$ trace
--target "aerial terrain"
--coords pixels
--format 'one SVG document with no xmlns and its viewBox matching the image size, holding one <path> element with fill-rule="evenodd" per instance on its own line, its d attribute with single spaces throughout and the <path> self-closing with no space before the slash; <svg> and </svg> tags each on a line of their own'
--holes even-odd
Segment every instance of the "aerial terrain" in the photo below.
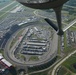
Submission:
<svg viewBox="0 0 76 75">
<path fill-rule="evenodd" d="M 57 32 L 43 19 L 45 18 L 49 18 L 57 27 L 57 22 L 55 13 L 53 9 L 47 9 L 43 10 L 35 9 L 24 6 L 18 2 L 14 0 L 0 0 L 0 75 L 76 75 L 76 0 L 70 0 L 64 4 L 61 12 L 62 24 L 62 28 L 64 32 L 65 33 L 61 36 L 57 35 Z"/>
</svg>

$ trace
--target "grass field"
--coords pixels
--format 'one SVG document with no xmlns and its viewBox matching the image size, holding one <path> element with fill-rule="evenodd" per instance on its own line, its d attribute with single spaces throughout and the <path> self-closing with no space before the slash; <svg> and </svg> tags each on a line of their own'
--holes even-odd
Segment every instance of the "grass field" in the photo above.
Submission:
<svg viewBox="0 0 76 75">
<path fill-rule="evenodd" d="M 16 42 L 18 39 L 20 35 L 21 37 L 21 35 L 23 31 L 23 30 L 24 29 L 20 30 L 12 41 L 10 45 L 10 48 L 12 48 L 12 47 Z"/>
<path fill-rule="evenodd" d="M 73 73 L 76 73 L 76 69 L 74 68 L 74 64 L 76 64 L 76 54 L 73 55 L 62 64 L 62 66 L 66 67 L 68 69 L 65 71 L 63 68 L 58 71 L 61 71 L 57 74 L 60 75 L 74 75 L 72 74 L 76 75 Z M 74 51 L 75 49 L 76 51 L 76 43 L 72 44 L 69 46 L 68 47 L 67 42 L 66 31 L 64 34 L 64 54 L 68 54 Z M 76 23 L 73 28 L 72 26 L 70 29 L 72 31 L 76 31 L 76 26 L 75 28 Z M 64 73 L 66 72 L 66 74 Z M 67 71 L 68 70 L 70 71 Z"/>
<path fill-rule="evenodd" d="M 10 11 L 14 9 L 17 4 L 17 2 L 14 3 L 4 9 L 0 11 L 0 20 L 6 17 L 10 12 Z"/>
<path fill-rule="evenodd" d="M 31 56 L 29 60 L 30 61 L 38 61 L 39 60 L 38 56 Z"/>
<path fill-rule="evenodd" d="M 66 31 L 64 34 L 64 45 L 66 49 L 67 46 L 67 42 Z"/>
<path fill-rule="evenodd" d="M 0 53 L 4 54 L 3 53 L 3 49 L 0 49 Z"/>
<path fill-rule="evenodd" d="M 67 70 L 62 67 L 61 67 L 58 72 L 57 74 L 60 75 L 65 75 L 67 72 Z"/>
<path fill-rule="evenodd" d="M 76 24 L 74 24 L 73 27 L 69 28 L 71 29 L 69 30 L 76 31 Z"/>
<path fill-rule="evenodd" d="M 13 1 L 8 1 L 4 2 L 0 2 L 0 8 L 2 8 L 12 2 Z"/>
<path fill-rule="evenodd" d="M 68 46 L 64 48 L 64 53 L 66 54 L 70 53 L 76 49 L 72 46 Z"/>
<path fill-rule="evenodd" d="M 63 65 L 67 68 L 74 73 L 76 73 L 76 69 L 72 66 L 76 63 L 76 54 L 73 55 L 62 64 Z"/>
<path fill-rule="evenodd" d="M 76 43 L 74 43 L 69 46 L 68 47 L 67 42 L 66 31 L 64 34 L 64 51 L 62 51 L 66 54 L 70 53 L 76 49 L 75 44 Z M 74 31 L 72 32 L 76 31 L 76 28 L 75 27 L 71 27 L 70 30 L 70 31 Z"/>
<path fill-rule="evenodd" d="M 46 72 L 42 72 L 33 74 L 30 75 L 48 75 L 48 71 L 44 71 Z"/>
<path fill-rule="evenodd" d="M 71 73 L 67 73 L 66 75 L 73 75 Z"/>
</svg>

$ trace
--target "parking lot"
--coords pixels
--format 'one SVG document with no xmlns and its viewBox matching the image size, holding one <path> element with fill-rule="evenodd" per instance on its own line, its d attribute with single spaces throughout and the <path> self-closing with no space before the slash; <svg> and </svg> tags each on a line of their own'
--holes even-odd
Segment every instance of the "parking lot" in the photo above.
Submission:
<svg viewBox="0 0 76 75">
<path fill-rule="evenodd" d="M 21 42 L 16 49 L 15 54 L 15 56 L 18 60 L 23 61 L 37 61 L 43 59 L 45 54 L 50 50 L 49 47 L 49 46 L 51 42 L 49 41 L 49 37 L 51 40 L 50 36 L 51 37 L 50 33 L 51 34 L 50 30 L 49 32 L 47 28 L 49 27 L 47 26 L 43 26 L 43 28 L 40 27 L 42 26 L 36 26 L 32 25 L 34 26 L 28 26 L 24 31 L 22 34 L 23 35 L 19 37 L 19 40 L 23 40 Z M 48 35 L 48 36 L 45 35 L 49 34 Z M 44 30 L 45 29 L 47 30 Z"/>
</svg>

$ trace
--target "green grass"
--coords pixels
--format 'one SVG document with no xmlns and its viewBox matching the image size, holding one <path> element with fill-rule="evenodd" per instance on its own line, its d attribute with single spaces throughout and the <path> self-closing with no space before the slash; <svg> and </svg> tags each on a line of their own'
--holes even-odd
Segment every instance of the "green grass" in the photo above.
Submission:
<svg viewBox="0 0 76 75">
<path fill-rule="evenodd" d="M 3 49 L 0 49 L 0 53 L 4 54 L 3 53 Z"/>
<path fill-rule="evenodd" d="M 35 61 L 39 60 L 38 56 L 31 56 L 29 60 L 32 61 L 30 60 Z"/>
<path fill-rule="evenodd" d="M 13 8 L 14 10 L 14 5 L 15 7 L 17 3 L 15 3 L 7 7 L 0 12 L 0 19 L 2 19 L 6 17 L 9 13 Z M 7 12 L 8 10 L 9 12 Z M 10 10 L 10 11 L 9 11 L 9 10 Z"/>
<path fill-rule="evenodd" d="M 64 46 L 66 49 L 67 45 L 67 42 L 66 31 L 64 34 Z"/>
<path fill-rule="evenodd" d="M 65 75 L 67 72 L 67 70 L 62 67 L 59 69 L 59 70 L 57 75 Z"/>
<path fill-rule="evenodd" d="M 15 43 L 17 40 L 17 38 L 13 39 L 13 41 L 11 43 L 10 48 L 12 48 L 12 47 Z"/>
<path fill-rule="evenodd" d="M 71 44 L 71 46 L 68 46 L 67 43 L 66 31 L 64 34 L 64 48 L 63 52 L 66 54 L 70 53 L 76 49 L 75 47 L 75 43 Z M 72 27 L 69 29 L 74 32 L 75 30 L 76 32 L 76 28 Z"/>
<path fill-rule="evenodd" d="M 18 39 L 19 35 L 20 37 L 21 35 L 23 31 L 24 30 L 20 30 L 17 34 L 16 36 L 12 41 L 10 45 L 10 48 L 12 48 L 12 47 Z"/>
<path fill-rule="evenodd" d="M 73 75 L 71 73 L 67 73 L 66 75 Z"/>
<path fill-rule="evenodd" d="M 75 25 L 76 25 L 75 23 L 73 26 L 75 26 L 70 28 L 70 30 L 75 31 L 76 31 L 76 26 Z"/>
<path fill-rule="evenodd" d="M 69 46 L 67 46 L 67 42 L 66 31 L 64 34 L 64 48 L 63 52 L 66 54 L 70 53 L 75 50 L 75 47 L 73 45 Z M 75 27 L 75 29 L 76 29 L 76 28 Z"/>
<path fill-rule="evenodd" d="M 38 36 L 37 35 L 33 33 L 32 35 L 31 33 L 31 38 Z"/>
<path fill-rule="evenodd" d="M 18 57 L 23 59 L 26 60 L 26 59 L 25 55 L 18 53 L 17 54 Z"/>
<path fill-rule="evenodd" d="M 48 75 L 48 71 L 46 71 L 42 72 L 33 74 L 30 75 Z"/>
<path fill-rule="evenodd" d="M 60 46 L 60 37 L 58 40 L 58 53 L 59 55 L 61 51 Z"/>
<path fill-rule="evenodd" d="M 64 48 L 64 53 L 66 54 L 70 53 L 76 49 L 72 46 L 68 46 Z"/>
<path fill-rule="evenodd" d="M 76 70 L 73 66 L 74 63 L 75 65 L 76 61 L 76 54 L 73 55 L 63 63 L 64 66 L 74 73 L 76 73 Z"/>
</svg>

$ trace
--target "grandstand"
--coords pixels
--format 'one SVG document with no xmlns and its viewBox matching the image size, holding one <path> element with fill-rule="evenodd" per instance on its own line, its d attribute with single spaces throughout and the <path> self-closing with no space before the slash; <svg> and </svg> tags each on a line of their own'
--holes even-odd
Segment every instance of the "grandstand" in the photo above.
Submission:
<svg viewBox="0 0 76 75">
<path fill-rule="evenodd" d="M 0 75 L 16 75 L 16 71 L 14 66 L 9 62 L 5 59 L 4 58 L 1 53 L 0 55 Z"/>
</svg>

